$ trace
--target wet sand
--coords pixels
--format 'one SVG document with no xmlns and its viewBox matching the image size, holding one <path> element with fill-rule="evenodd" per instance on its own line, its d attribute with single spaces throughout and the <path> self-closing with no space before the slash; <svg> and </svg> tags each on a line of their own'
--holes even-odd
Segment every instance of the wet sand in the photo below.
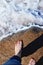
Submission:
<svg viewBox="0 0 43 65">
<path fill-rule="evenodd" d="M 43 42 L 43 31 L 36 31 L 32 29 L 33 30 L 26 30 L 26 31 L 15 34 L 11 35 L 13 36 L 7 37 L 7 38 L 2 40 L 0 43 L 0 65 L 1 65 L 5 62 L 11 57 L 14 55 L 14 49 L 15 45 L 18 40 L 23 40 L 24 46 L 22 58 L 22 65 L 27 65 L 28 64 L 31 57 L 32 57 L 37 61 L 39 61 L 40 57 L 41 59 L 43 55 L 43 46 L 42 48 Z M 42 64 L 41 63 L 41 65 L 42 65 Z"/>
</svg>

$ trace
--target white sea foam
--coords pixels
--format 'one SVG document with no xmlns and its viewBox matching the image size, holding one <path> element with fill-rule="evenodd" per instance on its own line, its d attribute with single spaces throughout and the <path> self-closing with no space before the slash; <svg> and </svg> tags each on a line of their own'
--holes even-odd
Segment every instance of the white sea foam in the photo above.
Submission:
<svg viewBox="0 0 43 65">
<path fill-rule="evenodd" d="M 6 37 L 13 34 L 14 33 L 16 33 L 20 31 L 28 29 L 33 26 L 38 27 L 43 29 L 43 0 L 0 0 L 0 40 L 1 40 Z"/>
</svg>

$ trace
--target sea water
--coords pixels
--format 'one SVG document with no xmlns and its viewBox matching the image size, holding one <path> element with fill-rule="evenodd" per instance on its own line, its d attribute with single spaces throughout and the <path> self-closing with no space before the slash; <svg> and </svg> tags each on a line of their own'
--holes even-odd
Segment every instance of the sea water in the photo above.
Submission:
<svg viewBox="0 0 43 65">
<path fill-rule="evenodd" d="M 0 40 L 1 40 L 6 37 L 12 35 L 14 33 L 20 32 L 20 31 L 28 29 L 32 27 L 33 26 L 38 27 L 42 29 L 43 29 L 43 0 L 0 0 Z"/>
</svg>

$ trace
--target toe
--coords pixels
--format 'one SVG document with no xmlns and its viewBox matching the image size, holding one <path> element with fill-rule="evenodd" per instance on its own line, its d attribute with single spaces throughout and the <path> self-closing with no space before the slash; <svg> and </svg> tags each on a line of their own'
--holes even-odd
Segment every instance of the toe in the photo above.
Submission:
<svg viewBox="0 0 43 65">
<path fill-rule="evenodd" d="M 35 59 L 32 58 L 29 63 L 28 65 L 35 65 L 36 63 Z"/>
</svg>

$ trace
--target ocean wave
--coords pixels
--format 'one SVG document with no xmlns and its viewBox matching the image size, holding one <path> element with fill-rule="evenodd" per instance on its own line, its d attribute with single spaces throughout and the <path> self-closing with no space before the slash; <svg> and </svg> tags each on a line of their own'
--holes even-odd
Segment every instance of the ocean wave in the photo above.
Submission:
<svg viewBox="0 0 43 65">
<path fill-rule="evenodd" d="M 6 37 L 13 34 L 14 33 L 15 33 L 28 29 L 32 27 L 37 27 L 43 29 L 43 3 L 42 5 L 43 0 L 39 1 L 41 0 L 31 0 L 33 1 L 29 0 L 0 0 L 0 40 L 1 40 Z M 40 7 L 40 8 L 39 9 L 39 7 Z"/>
</svg>

